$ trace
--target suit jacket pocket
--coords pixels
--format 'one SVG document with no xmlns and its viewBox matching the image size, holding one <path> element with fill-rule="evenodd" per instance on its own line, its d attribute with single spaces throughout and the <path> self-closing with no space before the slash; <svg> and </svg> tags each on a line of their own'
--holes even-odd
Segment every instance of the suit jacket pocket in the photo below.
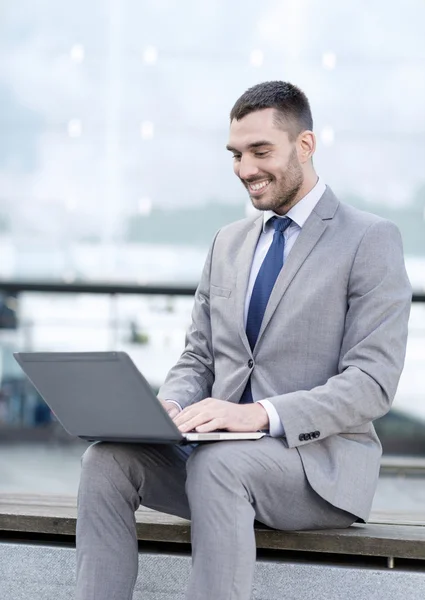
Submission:
<svg viewBox="0 0 425 600">
<path fill-rule="evenodd" d="M 228 299 L 231 295 L 232 290 L 227 288 L 222 287 L 211 284 L 210 287 L 211 295 L 224 297 Z"/>
</svg>

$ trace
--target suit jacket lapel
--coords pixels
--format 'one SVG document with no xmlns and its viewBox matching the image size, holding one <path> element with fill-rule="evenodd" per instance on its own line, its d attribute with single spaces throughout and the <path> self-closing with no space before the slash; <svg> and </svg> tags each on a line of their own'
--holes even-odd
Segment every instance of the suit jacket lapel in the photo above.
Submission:
<svg viewBox="0 0 425 600">
<path fill-rule="evenodd" d="M 246 235 L 246 237 L 241 246 L 235 262 L 236 274 L 236 296 L 235 300 L 236 304 L 238 327 L 240 336 L 248 352 L 251 353 L 251 349 L 246 335 L 244 317 L 245 298 L 253 259 L 259 236 L 261 232 L 263 224 L 263 217 L 261 214 L 252 224 Z"/>
<path fill-rule="evenodd" d="M 321 199 L 305 223 L 277 279 L 269 299 L 263 319 L 257 341 L 257 345 L 272 317 L 282 297 L 293 279 L 302 265 L 316 245 L 326 229 L 328 225 L 327 220 L 332 218 L 339 202 L 328 187 Z"/>
</svg>

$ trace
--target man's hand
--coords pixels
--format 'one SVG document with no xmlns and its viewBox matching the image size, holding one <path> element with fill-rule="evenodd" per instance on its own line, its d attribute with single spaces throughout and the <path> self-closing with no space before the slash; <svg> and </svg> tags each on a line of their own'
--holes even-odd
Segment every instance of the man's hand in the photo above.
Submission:
<svg viewBox="0 0 425 600">
<path fill-rule="evenodd" d="M 262 405 L 257 403 L 239 405 L 231 402 L 211 398 L 207 398 L 184 409 L 173 419 L 180 431 L 185 433 L 193 430 L 204 433 L 222 429 L 234 432 L 251 432 L 263 429 L 268 428 L 269 424 L 268 414 Z"/>
<path fill-rule="evenodd" d="M 172 402 L 164 400 L 158 398 L 162 406 L 166 411 L 170 417 L 172 419 L 181 412 L 177 406 Z"/>
</svg>

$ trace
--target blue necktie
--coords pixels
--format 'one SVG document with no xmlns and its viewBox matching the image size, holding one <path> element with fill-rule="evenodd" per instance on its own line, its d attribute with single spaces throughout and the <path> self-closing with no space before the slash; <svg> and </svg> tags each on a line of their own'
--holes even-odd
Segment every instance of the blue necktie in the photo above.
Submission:
<svg viewBox="0 0 425 600">
<path fill-rule="evenodd" d="M 253 289 L 248 311 L 246 327 L 246 332 L 251 349 L 253 349 L 257 340 L 261 325 L 268 301 L 276 280 L 283 265 L 285 240 L 284 236 L 284 232 L 292 221 L 289 217 L 280 218 L 274 217 L 270 220 L 275 230 L 272 243 L 264 259 L 256 279 Z M 251 390 L 250 380 L 249 380 L 240 400 L 240 403 L 248 403 L 253 401 Z"/>
</svg>

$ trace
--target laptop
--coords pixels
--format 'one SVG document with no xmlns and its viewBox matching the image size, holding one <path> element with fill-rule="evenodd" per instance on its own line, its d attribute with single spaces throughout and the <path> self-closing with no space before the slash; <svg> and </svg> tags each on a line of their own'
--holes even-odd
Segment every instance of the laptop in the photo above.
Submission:
<svg viewBox="0 0 425 600">
<path fill-rule="evenodd" d="M 155 395 L 147 381 L 137 368 L 126 352 L 36 352 L 34 353 L 14 353 L 15 359 L 63 427 L 69 434 L 87 441 L 105 441 L 112 442 L 178 444 L 230 440 L 255 440 L 264 437 L 267 433 L 261 432 L 237 433 L 220 431 L 208 433 L 181 433 Z"/>
</svg>

